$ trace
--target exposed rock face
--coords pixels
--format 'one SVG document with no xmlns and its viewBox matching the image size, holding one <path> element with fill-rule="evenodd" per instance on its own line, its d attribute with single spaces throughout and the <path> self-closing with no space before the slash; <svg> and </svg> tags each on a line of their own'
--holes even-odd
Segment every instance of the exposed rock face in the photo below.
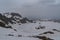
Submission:
<svg viewBox="0 0 60 40">
<path fill-rule="evenodd" d="M 9 26 L 9 22 L 10 24 L 23 23 L 27 23 L 28 20 L 28 22 L 32 22 L 34 21 L 30 20 L 27 18 L 26 17 L 24 18 L 18 13 L 7 13 L 1 14 L 0 12 L 0 18 L 1 22 L 0 20 L 0 26 L 5 27 L 7 27 L 4 25 L 8 25 L 7 29 L 8 28 L 12 26 Z M 3 22 L 2 23 L 2 21 L 3 21 Z"/>
<path fill-rule="evenodd" d="M 0 27 L 7 28 L 11 28 L 12 30 L 12 27 L 10 26 L 6 26 L 6 24 L 2 22 L 0 22 Z"/>
<path fill-rule="evenodd" d="M 8 34 L 8 36 L 15 36 L 12 34 Z"/>
<path fill-rule="evenodd" d="M 45 26 L 43 26 L 40 25 L 34 29 L 38 29 L 36 30 L 40 29 L 45 29 Z"/>
<path fill-rule="evenodd" d="M 0 22 L 0 26 L 4 27 L 6 25 L 4 23 Z"/>
<path fill-rule="evenodd" d="M 50 38 L 49 38 L 45 36 L 30 36 L 32 37 L 44 40 L 55 40 Z"/>
<path fill-rule="evenodd" d="M 60 32 L 60 30 L 54 29 L 52 30 L 55 31 Z"/>
<path fill-rule="evenodd" d="M 54 32 L 50 31 L 46 31 L 48 32 L 45 32 L 41 34 L 38 35 L 49 34 L 54 34 Z"/>
</svg>

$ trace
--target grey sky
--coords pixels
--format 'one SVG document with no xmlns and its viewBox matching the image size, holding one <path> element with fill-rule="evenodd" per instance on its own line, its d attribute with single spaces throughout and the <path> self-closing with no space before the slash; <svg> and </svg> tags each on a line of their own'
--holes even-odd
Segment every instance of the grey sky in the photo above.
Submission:
<svg viewBox="0 0 60 40">
<path fill-rule="evenodd" d="M 33 17 L 38 18 L 40 17 L 45 18 L 60 18 L 60 0 L 0 0 L 0 12 L 18 12 L 22 14 L 23 16 L 30 17 L 30 18 L 32 17 L 35 18 Z"/>
</svg>

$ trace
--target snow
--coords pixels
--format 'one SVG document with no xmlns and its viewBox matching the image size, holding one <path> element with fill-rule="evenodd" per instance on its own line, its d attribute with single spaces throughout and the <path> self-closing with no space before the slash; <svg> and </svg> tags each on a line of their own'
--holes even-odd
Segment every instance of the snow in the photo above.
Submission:
<svg viewBox="0 0 60 40">
<path fill-rule="evenodd" d="M 4 14 L 6 17 L 11 18 L 12 16 L 13 15 L 5 14 Z"/>
<path fill-rule="evenodd" d="M 42 34 L 41 36 L 46 36 L 46 37 L 56 40 L 60 40 L 60 32 L 54 31 L 51 29 L 55 29 L 60 30 L 60 23 L 55 22 L 51 21 L 36 21 L 36 23 L 27 23 L 19 25 L 20 24 L 9 24 L 12 25 L 13 29 L 8 29 L 0 27 L 0 40 L 41 40 L 41 39 L 30 37 L 27 36 L 32 36 L 39 35 L 40 36 L 39 34 L 49 31 L 51 31 L 55 33 L 53 34 L 48 34 L 50 33 L 46 34 Z M 35 29 L 35 27 L 39 27 L 39 25 L 43 26 L 45 26 L 45 29 L 38 29 L 40 30 Z M 8 34 L 11 34 L 15 36 L 8 36 Z M 18 35 L 22 35 L 22 37 L 18 37 Z M 12 30 L 14 29 L 18 30 L 16 31 Z M 39 24 L 39 23 L 40 23 L 41 24 Z"/>
</svg>

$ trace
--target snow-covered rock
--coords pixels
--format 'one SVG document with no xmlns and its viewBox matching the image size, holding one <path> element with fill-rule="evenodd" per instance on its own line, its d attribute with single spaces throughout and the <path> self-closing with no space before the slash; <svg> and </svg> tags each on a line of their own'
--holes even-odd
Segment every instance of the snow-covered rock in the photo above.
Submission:
<svg viewBox="0 0 60 40">
<path fill-rule="evenodd" d="M 11 12 L 13 13 L 3 13 L 5 14 L 0 13 L 0 24 L 5 24 L 4 25 L 5 26 L 6 25 L 8 27 L 12 26 L 9 24 L 17 24 L 18 22 L 19 25 L 23 23 L 31 22 L 32 23 L 34 21 L 27 19 L 29 18 L 24 17 L 26 18 L 22 17 L 19 13 L 15 13 Z M 2 25 L 0 25 L 1 27 Z"/>
</svg>

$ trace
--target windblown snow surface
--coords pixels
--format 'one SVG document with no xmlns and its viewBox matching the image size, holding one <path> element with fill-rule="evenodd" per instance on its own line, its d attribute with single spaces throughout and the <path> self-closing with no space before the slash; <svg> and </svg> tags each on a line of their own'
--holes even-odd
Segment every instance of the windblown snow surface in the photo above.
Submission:
<svg viewBox="0 0 60 40">
<path fill-rule="evenodd" d="M 60 23 L 51 21 L 36 21 L 36 23 L 27 23 L 19 25 L 17 24 L 12 24 L 14 25 L 11 24 L 13 28 L 17 30 L 17 31 L 12 30 L 14 29 L 9 29 L 8 27 L 8 29 L 0 27 L 0 40 L 45 40 L 41 38 L 36 37 L 39 36 L 45 36 L 46 38 L 50 38 L 48 39 L 44 39 L 47 40 L 60 40 Z"/>
</svg>

